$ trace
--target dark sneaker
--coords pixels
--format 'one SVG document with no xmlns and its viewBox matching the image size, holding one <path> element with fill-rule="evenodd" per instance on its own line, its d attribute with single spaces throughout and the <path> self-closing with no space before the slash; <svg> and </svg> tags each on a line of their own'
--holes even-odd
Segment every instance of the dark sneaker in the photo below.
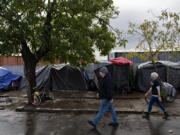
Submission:
<svg viewBox="0 0 180 135">
<path fill-rule="evenodd" d="M 144 117 L 142 118 L 149 120 L 149 113 L 147 113 L 141 117 Z"/>
<path fill-rule="evenodd" d="M 94 127 L 95 129 L 96 127 L 96 126 L 93 122 L 93 121 L 88 120 L 88 124 Z"/>
<path fill-rule="evenodd" d="M 117 123 L 114 123 L 112 122 L 107 125 L 111 126 L 116 127 L 120 124 Z"/>
<path fill-rule="evenodd" d="M 165 112 L 164 115 L 163 119 L 167 119 L 169 116 L 167 112 Z"/>
</svg>

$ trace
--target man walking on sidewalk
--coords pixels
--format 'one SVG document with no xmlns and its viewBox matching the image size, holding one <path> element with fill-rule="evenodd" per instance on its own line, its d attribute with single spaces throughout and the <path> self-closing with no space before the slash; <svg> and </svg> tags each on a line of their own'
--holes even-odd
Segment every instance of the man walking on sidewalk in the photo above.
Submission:
<svg viewBox="0 0 180 135">
<path fill-rule="evenodd" d="M 115 112 L 112 104 L 113 100 L 114 93 L 113 86 L 110 74 L 109 73 L 107 68 L 106 67 L 102 67 L 99 71 L 99 73 L 102 79 L 101 79 L 99 84 L 99 88 L 98 93 L 99 91 L 99 96 L 101 99 L 101 104 L 100 109 L 97 115 L 93 121 L 88 120 L 88 122 L 91 126 L 96 127 L 97 123 L 100 121 L 103 116 L 104 116 L 105 112 L 109 110 L 110 111 L 113 118 L 113 122 L 109 123 L 110 126 L 118 126 L 118 122 L 116 114 L 116 112 Z"/>
<path fill-rule="evenodd" d="M 160 88 L 160 84 L 158 80 L 158 74 L 156 72 L 152 72 L 150 76 L 150 77 L 152 81 L 152 86 L 147 92 L 145 95 L 145 97 L 148 97 L 149 94 L 152 93 L 149 103 L 148 112 L 142 117 L 148 119 L 149 119 L 150 111 L 151 113 L 153 103 L 156 102 L 157 104 L 161 109 L 164 113 L 164 117 L 162 118 L 167 119 L 168 115 L 166 108 L 161 104 L 162 98 L 161 100 Z"/>
</svg>

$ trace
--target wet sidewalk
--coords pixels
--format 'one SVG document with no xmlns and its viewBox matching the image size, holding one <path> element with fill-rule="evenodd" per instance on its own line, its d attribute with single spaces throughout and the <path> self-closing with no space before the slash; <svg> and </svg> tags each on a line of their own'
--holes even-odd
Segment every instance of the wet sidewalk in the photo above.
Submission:
<svg viewBox="0 0 180 135">
<path fill-rule="evenodd" d="M 78 114 L 80 115 L 72 114 L 47 113 L 39 113 L 19 112 L 9 111 L 3 110 L 5 111 L 0 111 L 0 134 L 3 135 L 179 135 L 180 131 L 179 125 L 180 117 L 171 117 L 167 120 L 162 119 L 161 116 L 157 116 L 155 115 L 151 116 L 149 121 L 142 119 L 142 115 L 134 114 L 119 114 L 117 115 L 119 123 L 119 126 L 115 128 L 108 126 L 108 123 L 112 121 L 111 115 L 106 114 L 103 118 L 98 124 L 96 129 L 91 127 L 87 122 L 88 119 L 92 120 L 97 114 Z"/>
<path fill-rule="evenodd" d="M 31 106 L 24 104 L 19 105 L 16 109 L 16 111 L 23 112 L 38 112 L 59 113 L 97 113 L 101 102 L 96 96 L 96 92 L 56 92 L 58 93 L 54 93 L 55 97 L 55 100 L 50 100 L 45 102 L 38 106 Z M 116 94 L 113 104 L 114 104 L 115 109 L 118 114 L 141 114 L 147 111 L 148 106 L 144 99 L 144 95 L 145 94 L 136 92 L 132 94 L 124 95 Z M 175 116 L 180 116 L 180 99 L 178 95 L 177 98 L 173 103 L 168 103 L 164 104 L 167 108 L 168 111 L 170 115 Z M 162 111 L 155 105 L 154 105 L 152 110 L 152 114 L 162 114 Z"/>
<path fill-rule="evenodd" d="M 108 113 L 106 113 L 102 120 L 98 124 L 96 129 L 92 128 L 87 122 L 87 120 L 93 120 L 95 117 L 100 105 L 100 100 L 96 98 L 96 92 L 62 92 L 54 93 L 56 99 L 52 101 L 47 101 L 39 106 L 27 106 L 26 103 L 27 102 L 26 93 L 20 92 L 11 92 L 7 93 L 1 94 L 0 99 L 2 101 L 8 98 L 12 100 L 12 102 L 2 102 L 0 105 L 0 134 L 11 135 L 77 135 L 133 135 L 131 134 L 138 135 L 177 135 L 180 131 L 179 127 L 180 113 L 180 99 L 178 95 L 174 103 L 169 104 L 165 104 L 171 116 L 168 120 L 164 120 L 159 114 L 161 114 L 161 110 L 154 105 L 153 108 L 153 115 L 151 115 L 150 120 L 142 119 L 142 113 L 146 111 L 147 107 L 147 103 L 145 102 L 143 93 L 135 93 L 127 95 L 116 95 L 114 102 L 114 105 L 117 112 L 117 116 L 119 123 L 119 127 L 115 128 L 108 126 L 108 123 L 112 121 L 112 116 Z M 15 110 L 19 112 L 15 112 Z"/>
</svg>

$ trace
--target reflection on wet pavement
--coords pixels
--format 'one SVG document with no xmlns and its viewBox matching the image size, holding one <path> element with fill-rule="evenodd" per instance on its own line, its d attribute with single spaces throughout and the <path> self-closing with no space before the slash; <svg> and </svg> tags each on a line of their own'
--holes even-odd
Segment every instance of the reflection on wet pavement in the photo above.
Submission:
<svg viewBox="0 0 180 135">
<path fill-rule="evenodd" d="M 97 128 L 93 128 L 91 129 L 86 133 L 89 135 L 102 135 L 98 130 Z"/>
<path fill-rule="evenodd" d="M 151 135 L 161 135 L 161 128 L 162 128 L 166 121 L 162 121 L 157 123 L 152 123 L 152 121 L 149 121 L 149 127 Z"/>
<path fill-rule="evenodd" d="M 170 117 L 170 120 L 164 120 L 159 116 L 151 116 L 151 119 L 148 121 L 141 118 L 141 115 L 130 115 L 120 114 L 118 115 L 119 125 L 116 129 L 107 125 L 112 119 L 110 115 L 106 115 L 100 122 L 97 126 L 97 129 L 93 128 L 86 123 L 88 119 L 92 120 L 96 114 L 69 114 L 47 113 L 19 113 L 11 111 L 0 111 L 0 135 L 133 135 L 169 135 L 168 130 L 173 130 L 173 134 L 180 133 L 179 124 L 180 117 Z"/>
</svg>

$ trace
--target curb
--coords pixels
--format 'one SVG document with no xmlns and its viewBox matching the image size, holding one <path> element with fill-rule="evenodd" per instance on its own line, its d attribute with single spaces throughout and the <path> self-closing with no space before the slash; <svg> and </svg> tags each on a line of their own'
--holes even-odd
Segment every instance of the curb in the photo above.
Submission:
<svg viewBox="0 0 180 135">
<path fill-rule="evenodd" d="M 48 113 L 89 113 L 87 114 L 92 113 L 96 113 L 99 111 L 96 109 L 60 109 L 44 108 L 36 108 L 32 106 L 33 107 L 25 107 L 24 106 L 16 108 L 16 112 L 33 112 Z M 119 114 L 141 114 L 146 113 L 142 111 L 128 110 L 127 111 L 125 110 L 119 111 L 121 110 L 117 110 L 116 113 Z M 154 112 L 151 113 L 153 114 L 159 114 L 158 111 L 154 111 Z"/>
<path fill-rule="evenodd" d="M 98 110 L 96 109 L 60 109 L 44 108 L 37 108 L 33 106 L 29 107 L 26 107 L 22 106 L 15 109 L 16 112 L 22 112 L 37 113 L 52 113 L 67 114 L 97 114 L 98 112 Z M 129 110 L 116 110 L 116 113 L 119 114 L 142 114 L 147 113 L 143 111 Z M 153 111 L 152 113 L 151 111 L 151 115 L 162 115 L 161 113 L 157 111 Z M 175 116 L 179 117 L 180 115 L 178 114 L 171 114 L 168 116 L 173 116 L 177 117 Z"/>
</svg>

